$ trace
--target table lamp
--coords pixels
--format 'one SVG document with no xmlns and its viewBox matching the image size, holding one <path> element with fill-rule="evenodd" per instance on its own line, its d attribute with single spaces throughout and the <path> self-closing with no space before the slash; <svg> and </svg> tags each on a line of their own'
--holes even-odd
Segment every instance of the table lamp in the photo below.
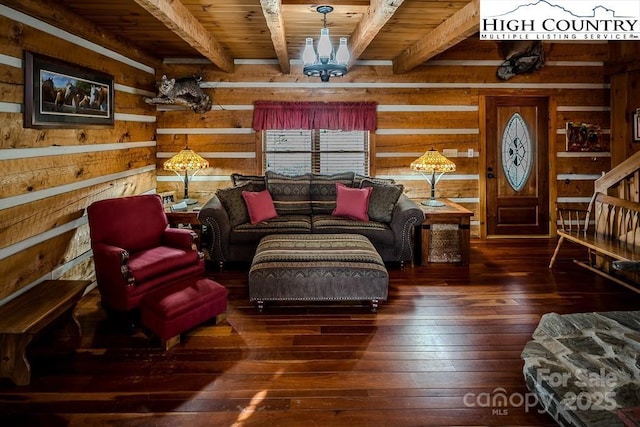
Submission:
<svg viewBox="0 0 640 427">
<path fill-rule="evenodd" d="M 429 183 L 431 187 L 431 199 L 422 202 L 423 205 L 435 207 L 442 206 L 446 204 L 435 199 L 435 186 L 445 172 L 451 172 L 456 170 L 456 165 L 451 161 L 445 157 L 436 150 L 432 148 L 410 164 L 410 168 L 421 173 Z"/>
<path fill-rule="evenodd" d="M 203 158 L 192 150 L 186 146 L 185 148 L 165 162 L 163 165 L 164 170 L 174 171 L 182 180 L 184 184 L 184 202 L 188 205 L 197 203 L 198 200 L 190 199 L 188 193 L 189 171 L 194 171 L 191 176 L 192 179 L 198 171 L 209 167 L 208 161 Z M 184 176 L 180 175 L 184 171 Z"/>
</svg>

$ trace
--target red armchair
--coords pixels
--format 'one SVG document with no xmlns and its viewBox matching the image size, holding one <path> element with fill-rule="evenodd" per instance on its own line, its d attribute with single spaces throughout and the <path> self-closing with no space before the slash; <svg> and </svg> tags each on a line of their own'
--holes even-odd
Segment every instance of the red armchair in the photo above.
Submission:
<svg viewBox="0 0 640 427">
<path fill-rule="evenodd" d="M 107 309 L 123 312 L 127 312 L 138 307 L 143 297 L 150 292 L 170 285 L 187 277 L 199 275 L 204 275 L 204 259 L 195 244 L 196 235 L 192 230 L 169 228 L 160 195 L 152 194 L 101 200 L 90 205 L 87 210 L 97 283 L 103 305 Z"/>
</svg>

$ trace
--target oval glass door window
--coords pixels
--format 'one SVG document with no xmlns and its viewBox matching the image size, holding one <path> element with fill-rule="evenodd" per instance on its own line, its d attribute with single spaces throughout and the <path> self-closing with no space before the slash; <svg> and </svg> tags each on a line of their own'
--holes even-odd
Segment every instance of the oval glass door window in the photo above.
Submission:
<svg viewBox="0 0 640 427">
<path fill-rule="evenodd" d="M 517 192 L 521 190 L 527 181 L 533 165 L 533 158 L 531 137 L 526 124 L 522 117 L 519 113 L 514 113 L 505 127 L 502 138 L 502 165 L 507 180 L 511 187 Z"/>
</svg>

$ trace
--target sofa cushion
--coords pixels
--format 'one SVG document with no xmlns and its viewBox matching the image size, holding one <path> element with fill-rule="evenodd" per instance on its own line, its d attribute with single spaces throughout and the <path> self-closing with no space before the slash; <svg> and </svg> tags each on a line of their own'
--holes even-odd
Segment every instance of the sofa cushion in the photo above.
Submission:
<svg viewBox="0 0 640 427">
<path fill-rule="evenodd" d="M 393 211 L 398 200 L 404 189 L 403 185 L 395 184 L 380 183 L 370 179 L 363 179 L 361 183 L 361 188 L 366 188 L 371 187 L 372 189 L 371 195 L 369 200 L 368 215 L 371 220 L 388 223 L 391 222 Z"/>
<path fill-rule="evenodd" d="M 393 245 L 395 241 L 393 230 L 387 224 L 375 221 L 363 221 L 329 215 L 314 215 L 312 219 L 312 227 L 313 233 L 334 234 L 349 233 L 362 235 L 368 238 L 373 244 L 378 243 L 383 246 Z"/>
<path fill-rule="evenodd" d="M 313 174 L 311 177 L 310 191 L 312 210 L 314 214 L 331 214 L 336 206 L 336 183 L 340 182 L 348 187 L 352 187 L 355 175 L 354 172 L 346 172 L 330 175 Z"/>
<path fill-rule="evenodd" d="M 276 211 L 280 215 L 288 215 L 292 214 L 301 215 L 309 215 L 312 213 L 311 206 L 310 192 L 311 174 L 307 174 L 296 176 L 289 176 L 276 173 L 272 171 L 266 171 L 266 181 L 267 189 L 270 193 L 272 197 Z"/>
<path fill-rule="evenodd" d="M 370 195 L 372 191 L 371 187 L 364 188 L 363 189 L 346 187 L 343 183 L 337 183 L 335 184 L 337 191 L 336 204 L 336 208 L 333 210 L 332 215 L 367 221 L 370 220 L 367 213 Z"/>
<path fill-rule="evenodd" d="M 266 187 L 265 177 L 256 175 L 245 175 L 237 173 L 231 174 L 231 179 L 234 186 L 241 186 L 245 184 L 250 183 L 254 185 L 254 191 L 263 191 Z"/>
<path fill-rule="evenodd" d="M 240 224 L 246 223 L 250 221 L 250 219 L 246 204 L 242 195 L 242 191 L 256 191 L 253 184 L 248 182 L 236 187 L 232 187 L 219 189 L 215 192 L 222 205 L 225 209 L 229 217 L 230 225 L 234 227 Z"/>
<path fill-rule="evenodd" d="M 286 216 L 280 216 L 253 225 L 249 223 L 239 225 L 231 230 L 229 237 L 230 243 L 257 243 L 263 237 L 270 234 L 279 234 L 288 233 L 299 234 L 311 232 L 311 217 L 307 215 L 288 215 Z"/>
<path fill-rule="evenodd" d="M 258 192 L 244 191 L 242 192 L 242 196 L 246 204 L 251 224 L 256 224 L 276 217 L 277 215 L 270 193 L 266 190 L 263 190 Z"/>
</svg>

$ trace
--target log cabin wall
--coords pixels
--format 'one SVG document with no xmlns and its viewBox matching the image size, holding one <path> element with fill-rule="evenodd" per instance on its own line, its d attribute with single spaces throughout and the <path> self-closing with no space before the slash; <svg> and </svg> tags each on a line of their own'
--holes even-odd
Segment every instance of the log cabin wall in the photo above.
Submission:
<svg viewBox="0 0 640 427">
<path fill-rule="evenodd" d="M 57 14 L 57 20 L 75 24 L 73 34 L 42 19 L 36 19 L 0 4 L 0 167 L 2 184 L 0 193 L 0 303 L 47 279 L 93 279 L 94 275 L 85 208 L 95 200 L 156 191 L 156 119 L 154 110 L 143 102 L 142 95 L 153 95 L 156 71 L 159 61 L 130 48 L 109 35 L 87 26 L 67 14 Z M 115 86 L 115 126 L 105 129 L 23 129 L 23 119 L 25 83 L 23 58 L 25 50 L 49 56 L 113 75 Z M 42 6 L 42 13 L 54 16 L 56 11 Z"/>
<path fill-rule="evenodd" d="M 410 162 L 431 148 L 454 150 L 457 171 L 444 176 L 437 187 L 438 192 L 473 211 L 472 236 L 481 236 L 482 190 L 484 182 L 483 98 L 492 95 L 545 96 L 549 98 L 550 112 L 551 212 L 553 234 L 555 203 L 586 206 L 593 191 L 593 181 L 610 168 L 610 153 L 579 153 L 566 151 L 565 122 L 592 123 L 602 126 L 605 141 L 609 139 L 609 84 L 603 68 L 609 52 L 606 43 L 545 43 L 546 65 L 534 74 L 517 76 L 505 82 L 496 77 L 497 66 L 502 62 L 496 42 L 481 41 L 476 37 L 463 42 L 408 73 L 393 75 L 391 62 L 362 61 L 341 78 L 332 79 L 328 84 L 303 76 L 300 64 L 292 64 L 290 74 L 281 74 L 277 61 L 237 61 L 232 74 L 217 71 L 212 64 L 165 63 L 158 77 L 164 73 L 171 77 L 199 75 L 214 104 L 212 111 L 202 114 L 165 108 L 158 111 L 158 190 L 181 192 L 183 187 L 178 177 L 162 170 L 162 163 L 187 144 L 209 160 L 211 167 L 196 176 L 190 187 L 190 195 L 205 201 L 219 188 L 230 185 L 229 175 L 234 172 L 249 174 L 262 173 L 260 135 L 252 131 L 253 102 L 257 100 L 288 101 L 374 101 L 378 103 L 378 130 L 372 137 L 372 170 L 376 176 L 393 178 L 404 185 L 409 197 L 419 199 L 429 197 L 429 188 L 423 177 L 409 169 Z M 466 157 L 471 148 L 474 157 Z"/>
<path fill-rule="evenodd" d="M 1 191 L 0 200 L 0 303 L 47 278 L 93 278 L 93 268 L 84 208 L 97 199 L 159 191 L 183 191 L 180 179 L 162 169 L 162 163 L 186 144 L 208 159 L 212 167 L 197 175 L 190 187 L 192 195 L 206 201 L 217 189 L 228 185 L 231 172 L 261 173 L 260 137 L 251 130 L 253 102 L 257 100 L 303 101 L 374 101 L 378 103 L 378 130 L 372 137 L 372 171 L 376 176 L 393 178 L 405 185 L 408 196 L 418 199 L 428 197 L 428 186 L 422 177 L 409 170 L 409 163 L 429 148 L 455 150 L 457 171 L 444 177 L 438 186 L 439 193 L 474 211 L 472 235 L 481 235 L 484 142 L 483 137 L 483 97 L 494 95 L 516 95 L 548 96 L 551 109 L 552 167 L 551 201 L 575 204 L 585 203 L 592 191 L 594 178 L 610 168 L 610 153 L 566 153 L 564 127 L 565 121 L 599 123 L 606 133 L 609 128 L 609 84 L 603 68 L 608 54 L 607 44 L 545 43 L 547 64 L 535 74 L 515 77 L 505 83 L 494 76 L 501 60 L 497 43 L 470 39 L 405 74 L 393 75 L 391 62 L 361 62 L 344 77 L 327 84 L 302 76 L 300 64 L 293 64 L 290 74 L 281 74 L 277 61 L 237 61 L 234 73 L 223 73 L 211 64 L 159 63 L 156 59 L 83 22 L 55 9 L 55 2 L 33 13 L 37 19 L 0 4 L 0 118 L 2 125 L 0 148 Z M 115 127 L 108 129 L 24 129 L 21 122 L 24 105 L 24 49 L 112 74 L 115 82 Z M 202 115 L 185 110 L 158 111 L 144 103 L 143 97 L 155 95 L 154 82 L 164 74 L 171 76 L 203 75 L 203 85 L 214 101 L 213 110 Z M 465 157 L 468 150 L 473 149 L 474 157 Z"/>
</svg>

